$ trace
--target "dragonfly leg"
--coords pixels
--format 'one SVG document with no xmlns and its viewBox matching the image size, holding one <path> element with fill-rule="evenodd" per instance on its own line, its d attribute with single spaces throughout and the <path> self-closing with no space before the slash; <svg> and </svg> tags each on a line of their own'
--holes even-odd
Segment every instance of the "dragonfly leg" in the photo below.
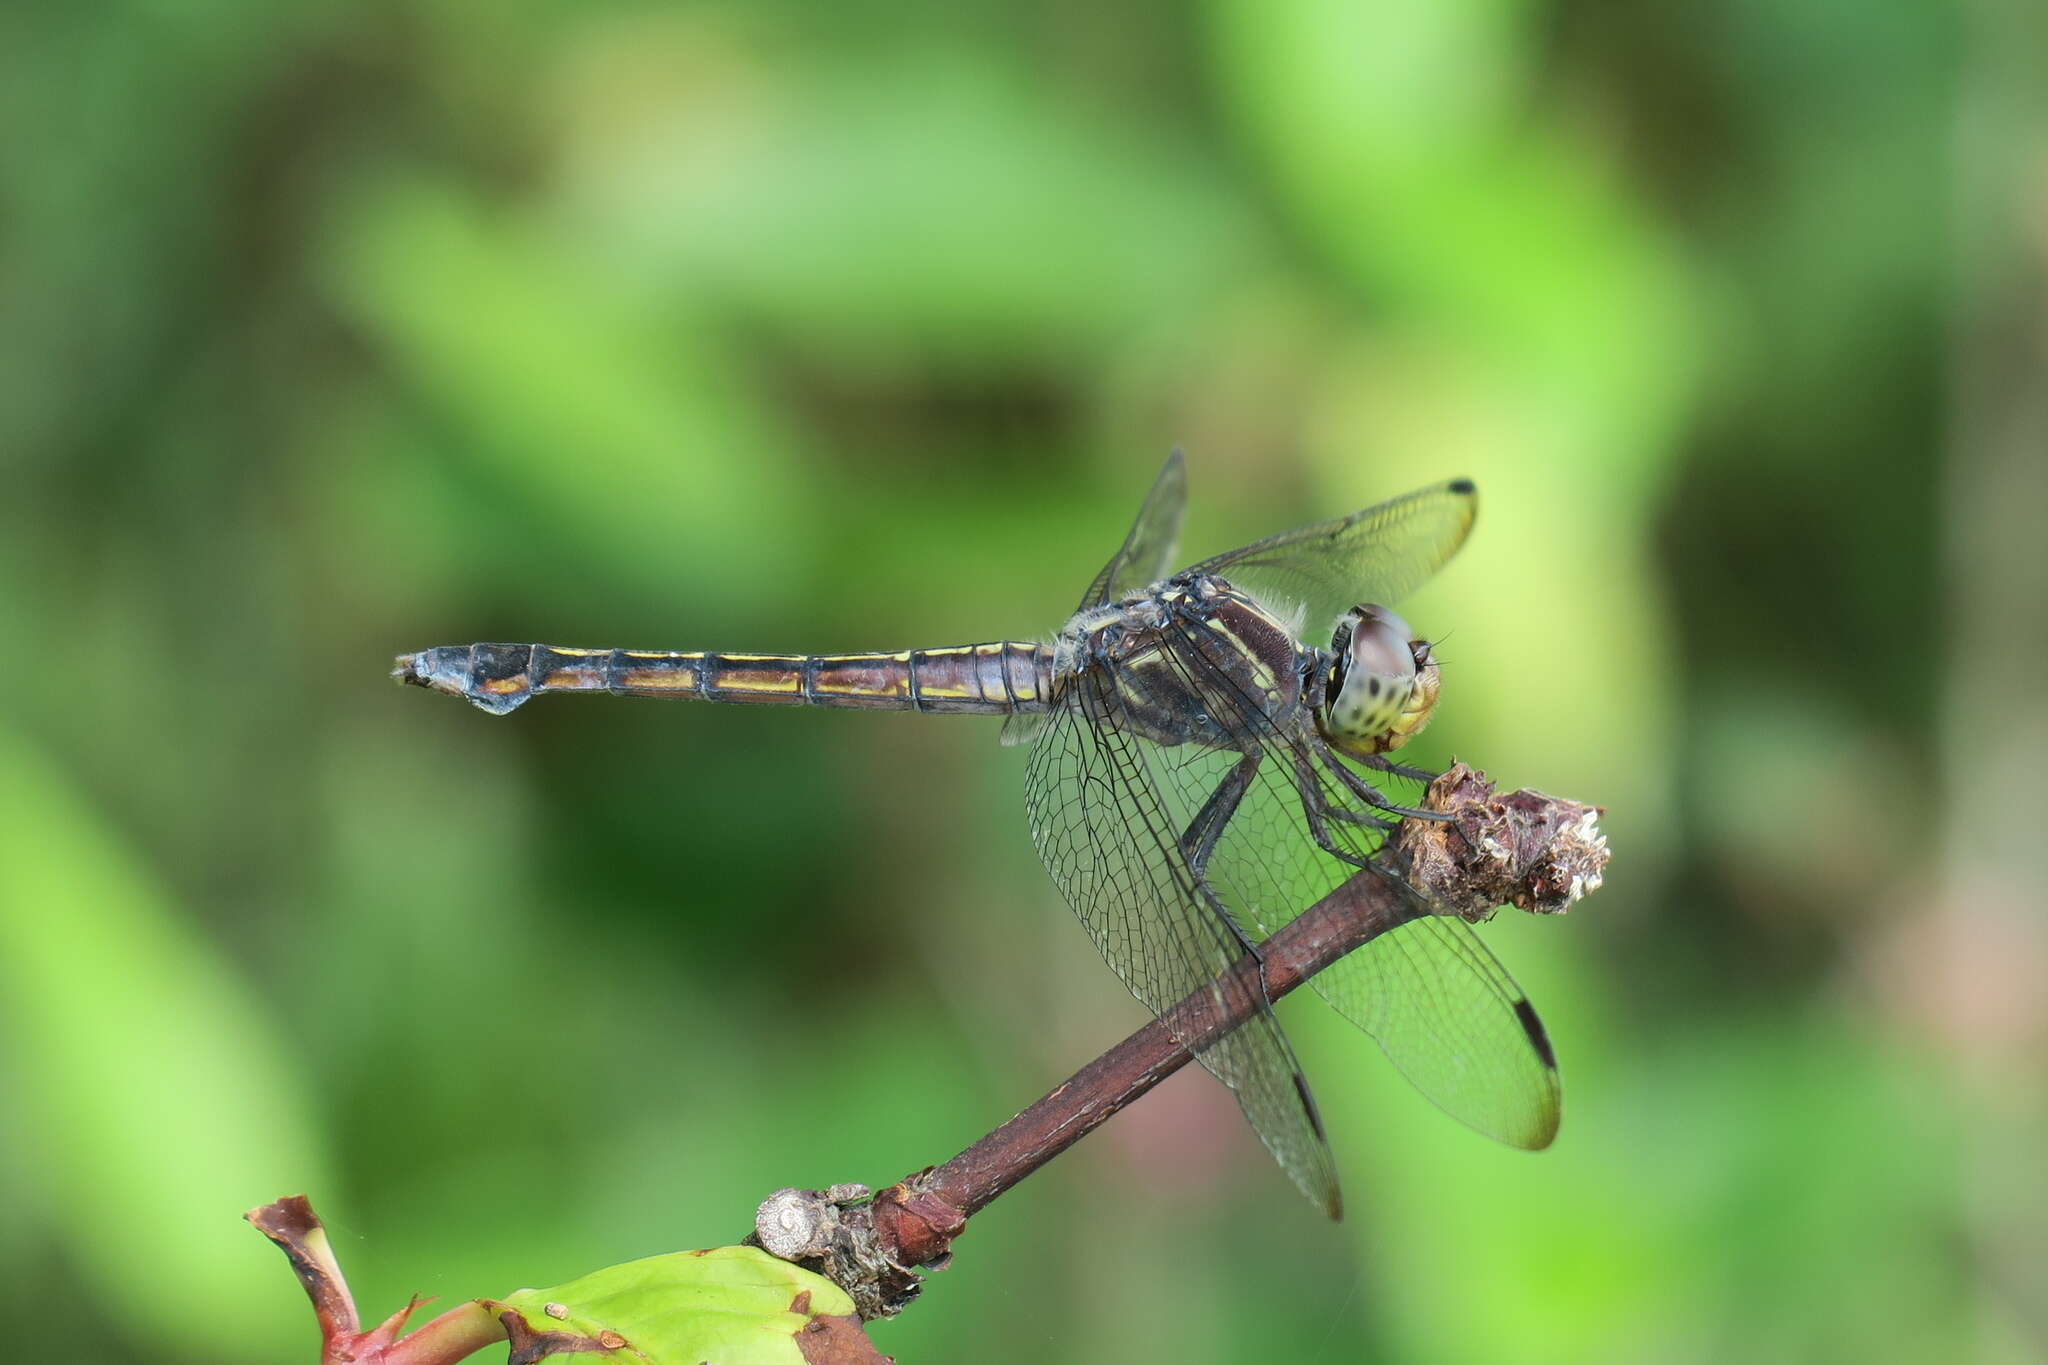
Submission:
<svg viewBox="0 0 2048 1365">
<path fill-rule="evenodd" d="M 1392 809 L 1392 804 L 1385 794 L 1345 764 L 1332 753 L 1327 746 L 1318 746 L 1319 756 L 1324 764 L 1353 794 L 1370 806 L 1382 809 Z"/>
<path fill-rule="evenodd" d="M 1336 820 L 1344 823 L 1368 827 L 1381 832 L 1392 831 L 1395 823 L 1347 806 L 1332 805 L 1325 802 L 1322 813 L 1326 819 Z"/>
<path fill-rule="evenodd" d="M 1373 768 L 1408 780 L 1426 783 L 1433 781 L 1440 774 L 1421 768 L 1396 762 L 1381 755 L 1361 756 L 1361 761 Z"/>
<path fill-rule="evenodd" d="M 1319 746 L 1319 754 L 1324 764 L 1355 795 L 1370 805 L 1394 815 L 1445 823 L 1450 817 L 1440 813 L 1396 804 L 1347 765 L 1326 746 Z M 1374 766 L 1398 776 L 1416 775 L 1420 780 L 1431 780 L 1435 776 L 1416 769 L 1367 759 Z"/>
<path fill-rule="evenodd" d="M 1369 824 L 1383 830 L 1391 827 L 1376 818 L 1346 807 L 1333 806 L 1328 800 L 1312 764 L 1306 755 L 1297 751 L 1294 755 L 1295 778 L 1304 816 L 1312 837 L 1320 849 L 1345 862 L 1363 869 L 1371 864 L 1368 858 L 1338 845 L 1327 823 L 1332 817 L 1353 824 Z"/>
<path fill-rule="evenodd" d="M 1237 809 L 1256 776 L 1262 754 L 1255 750 L 1242 756 L 1218 786 L 1182 836 L 1181 849 L 1190 869 L 1198 879 L 1205 879 L 1206 865 L 1224 828 Z"/>
<path fill-rule="evenodd" d="M 1256 992 L 1261 1013 L 1271 1017 L 1272 1002 L 1265 976 L 1265 960 L 1259 945 L 1207 884 L 1206 866 L 1223 831 L 1256 778 L 1262 754 L 1256 749 L 1243 755 L 1222 780 L 1180 838 L 1180 848 L 1196 884 L 1196 892 L 1237 941 L 1243 955 L 1226 973 L 1234 989 Z M 1322 1141 L 1328 1141 L 1320 1111 L 1298 1063 L 1291 1072 L 1294 1088 L 1313 1133 Z"/>
<path fill-rule="evenodd" d="M 1305 757 L 1297 756 L 1297 784 L 1306 801 L 1312 793 L 1325 817 L 1356 825 L 1368 826 L 1384 832 L 1393 829 L 1393 822 L 1352 806 L 1332 803 L 1321 789 L 1312 766 Z M 1339 763 L 1333 763 L 1326 749 L 1323 754 L 1324 761 L 1342 778 L 1353 779 L 1347 784 L 1351 793 L 1373 810 L 1398 812 L 1378 790 Z"/>
<path fill-rule="evenodd" d="M 1206 879 L 1206 866 L 1220 837 L 1257 775 L 1261 754 L 1256 751 L 1243 755 L 1219 784 L 1180 838 L 1180 847 L 1199 894 L 1237 942 L 1246 959 L 1262 967 L 1263 957 L 1256 942 L 1215 894 Z M 1265 990 L 1261 975 L 1260 990 Z"/>
</svg>

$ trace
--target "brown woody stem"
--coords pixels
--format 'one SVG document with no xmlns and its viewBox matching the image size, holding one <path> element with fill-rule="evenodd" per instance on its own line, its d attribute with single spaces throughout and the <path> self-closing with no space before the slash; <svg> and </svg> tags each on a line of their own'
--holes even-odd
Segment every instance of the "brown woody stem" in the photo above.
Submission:
<svg viewBox="0 0 2048 1365">
<path fill-rule="evenodd" d="M 1435 819 L 1406 818 L 1391 837 L 1379 868 L 1362 870 L 1265 940 L 1223 977 L 1223 988 L 1195 992 L 950 1161 L 905 1178 L 864 1205 L 835 1191 L 779 1191 L 757 1216 L 757 1238 L 774 1253 L 815 1266 L 851 1292 L 866 1319 L 898 1312 L 920 1290 L 920 1268 L 943 1263 L 967 1219 L 1189 1062 L 1204 1047 L 1247 1021 L 1262 999 L 1275 1000 L 1375 937 L 1427 913 L 1483 919 L 1504 903 L 1537 913 L 1558 913 L 1598 886 L 1608 855 L 1595 808 L 1525 790 L 1500 796 L 1482 774 L 1460 763 L 1431 784 L 1424 803 Z"/>
<path fill-rule="evenodd" d="M 877 1197 L 876 1227 L 886 1246 L 892 1240 L 898 1264 L 921 1265 L 946 1253 L 945 1208 L 963 1222 L 1191 1061 L 1194 1053 L 1247 1021 L 1260 998 L 1257 991 L 1199 992 L 1123 1040 L 1023 1111 L 944 1164 L 911 1177 Z M 1246 959 L 1235 972 L 1263 971 L 1265 999 L 1277 1000 L 1361 945 L 1423 913 L 1395 885 L 1376 873 L 1363 870 L 1260 944 L 1260 960 Z"/>
</svg>

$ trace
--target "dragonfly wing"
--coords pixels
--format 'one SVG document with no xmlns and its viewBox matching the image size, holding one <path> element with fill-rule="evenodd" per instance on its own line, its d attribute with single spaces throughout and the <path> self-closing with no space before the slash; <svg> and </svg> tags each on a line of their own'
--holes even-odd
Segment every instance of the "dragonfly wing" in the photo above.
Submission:
<svg viewBox="0 0 2048 1365">
<path fill-rule="evenodd" d="M 1189 815 L 1169 804 L 1156 780 L 1162 750 L 1116 726 L 1120 705 L 1116 679 L 1099 668 L 1070 674 L 1030 754 L 1026 801 L 1034 842 L 1049 873 L 1105 958 L 1140 1001 L 1159 1016 L 1199 991 L 1211 990 L 1222 1005 L 1247 1007 L 1248 1022 L 1195 1053 L 1198 1061 L 1230 1088 L 1258 1136 L 1298 1187 L 1333 1218 L 1340 1214 L 1340 1198 L 1331 1154 L 1290 1044 L 1253 978 L 1233 971 L 1246 957 L 1243 936 L 1189 868 L 1179 840 Z"/>
<path fill-rule="evenodd" d="M 1470 925 L 1455 917 L 1427 914 L 1380 936 L 1311 979 L 1310 983 L 1332 1006 L 1375 1039 L 1404 1076 L 1439 1107 L 1480 1132 L 1516 1147 L 1541 1148 L 1553 1140 L 1560 1116 L 1560 1085 L 1551 1046 L 1529 1001 Z M 1354 874 L 1356 868 L 1317 845 L 1304 815 L 1304 786 L 1321 805 L 1367 811 L 1329 766 L 1342 761 L 1308 727 L 1257 726 L 1216 693 L 1228 685 L 1212 642 L 1186 631 L 1177 654 L 1201 675 L 1216 713 L 1261 735 L 1259 770 L 1208 856 L 1204 878 L 1254 938 L 1265 938 Z M 1205 801 L 1237 756 L 1212 754 L 1160 764 L 1159 782 L 1175 807 Z M 1384 836 L 1381 829 L 1331 818 L 1323 823 L 1330 844 L 1362 862 L 1376 852 Z M 1389 776 L 1353 770 L 1360 778 L 1386 785 Z M 1419 894 L 1389 872 L 1388 879 L 1410 898 Z"/>
<path fill-rule="evenodd" d="M 1439 1107 L 1474 1129 L 1512 1146 L 1532 1150 L 1548 1147 L 1557 1133 L 1561 1112 L 1561 1088 L 1552 1050 L 1539 1017 L 1508 972 L 1465 920 L 1433 914 L 1414 920 L 1373 941 L 1313 979 L 1312 984 L 1334 1008 L 1376 1039 L 1398 1070 Z"/>
<path fill-rule="evenodd" d="M 1185 511 L 1186 488 L 1185 467 L 1181 451 L 1175 450 L 1167 458 L 1121 548 L 1092 581 L 1079 606 L 1082 610 L 1128 596 L 1168 576 L 1176 553 Z"/>
<path fill-rule="evenodd" d="M 1189 571 L 1215 573 L 1284 614 L 1283 606 L 1304 607 L 1303 637 L 1324 644 L 1339 617 L 1352 606 L 1368 602 L 1393 607 L 1433 576 L 1464 542 L 1476 517 L 1476 491 L 1470 480 L 1458 479 L 1417 491 L 1342 518 L 1292 530 L 1206 560 Z"/>
<path fill-rule="evenodd" d="M 1000 743 L 1006 747 L 1029 745 L 1037 740 L 1044 730 L 1047 722 L 1047 714 L 1038 712 L 1016 712 L 1006 718 L 1000 732 Z"/>
<path fill-rule="evenodd" d="M 1078 607 L 1082 611 L 1128 596 L 1166 577 L 1171 570 L 1185 513 L 1186 484 L 1183 454 L 1175 449 L 1165 462 L 1120 549 L 1091 582 Z M 1034 743 L 1045 729 L 1046 718 L 1042 713 L 1020 712 L 1006 719 L 1000 735 L 1005 747 Z"/>
</svg>

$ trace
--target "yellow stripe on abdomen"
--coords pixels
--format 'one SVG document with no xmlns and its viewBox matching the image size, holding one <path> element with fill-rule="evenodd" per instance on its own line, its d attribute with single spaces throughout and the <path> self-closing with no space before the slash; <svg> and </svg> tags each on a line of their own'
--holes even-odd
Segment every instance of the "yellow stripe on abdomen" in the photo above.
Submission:
<svg viewBox="0 0 2048 1365">
<path fill-rule="evenodd" d="M 810 694 L 815 704 L 853 708 L 904 709 L 911 705 L 911 650 L 903 652 L 817 656 L 813 661 Z"/>
</svg>

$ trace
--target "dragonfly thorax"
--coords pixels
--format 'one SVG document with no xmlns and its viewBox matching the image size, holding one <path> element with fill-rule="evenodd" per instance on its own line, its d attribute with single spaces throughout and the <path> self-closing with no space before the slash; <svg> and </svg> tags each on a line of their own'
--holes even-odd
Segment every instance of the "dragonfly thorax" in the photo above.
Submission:
<svg viewBox="0 0 2048 1365">
<path fill-rule="evenodd" d="M 1416 639 L 1406 621 L 1386 608 L 1363 603 L 1345 614 L 1334 633 L 1323 703 L 1317 716 L 1324 736 L 1334 747 L 1358 756 L 1379 755 L 1399 748 L 1426 726 L 1434 709 L 1440 686 L 1440 671 L 1427 641 Z"/>
<path fill-rule="evenodd" d="M 1188 574 L 1158 583 L 1142 594 L 1076 615 L 1055 642 L 1055 675 L 1092 675 L 1113 689 L 1114 726 L 1168 747 L 1190 744 L 1206 748 L 1241 750 L 1294 721 L 1304 704 L 1304 677 L 1314 653 L 1303 650 L 1282 619 L 1214 574 Z M 1084 687 L 1083 696 L 1103 696 Z"/>
</svg>

